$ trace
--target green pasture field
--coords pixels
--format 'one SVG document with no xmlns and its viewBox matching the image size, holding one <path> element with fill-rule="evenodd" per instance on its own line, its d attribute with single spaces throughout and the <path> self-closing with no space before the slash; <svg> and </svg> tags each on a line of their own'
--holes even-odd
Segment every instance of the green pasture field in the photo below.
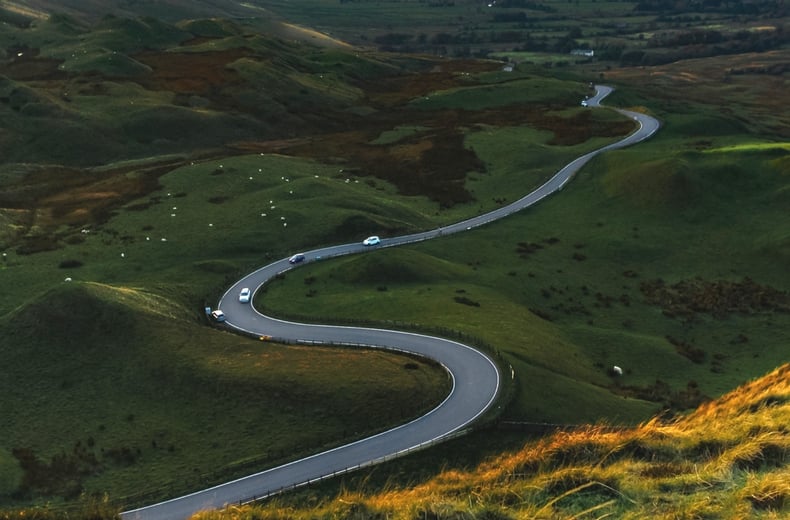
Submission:
<svg viewBox="0 0 790 520">
<path fill-rule="evenodd" d="M 3 361 L 15 376 L 5 380 L 4 415 L 19 417 L 3 426 L 0 459 L 3 475 L 2 493 L 6 502 L 22 477 L 12 454 L 15 448 L 29 448 L 39 467 L 55 475 L 47 484 L 32 479 L 30 500 L 72 500 L 82 491 L 106 491 L 127 505 L 165 498 L 372 432 L 354 425 L 328 409 L 321 412 L 321 429 L 296 422 L 317 413 L 315 402 L 332 399 L 300 385 L 304 379 L 326 392 L 340 391 L 353 401 L 335 400 L 349 411 L 378 406 L 349 391 L 338 374 L 326 368 L 331 351 L 273 346 L 206 328 L 201 309 L 212 306 L 225 287 L 242 274 L 269 261 L 317 246 L 356 241 L 375 232 L 386 236 L 428 229 L 497 206 L 493 199 L 444 211 L 424 197 L 401 197 L 383 180 L 351 177 L 339 166 L 273 154 L 253 154 L 209 160 L 197 160 L 158 178 L 161 188 L 118 209 L 106 223 L 57 231 L 60 248 L 25 256 L 8 249 L 0 264 Z M 368 363 L 366 370 L 339 367 L 345 374 L 370 373 L 375 385 L 358 384 L 371 399 L 380 394 L 374 387 L 403 386 L 387 396 L 392 402 L 411 401 L 412 407 L 382 407 L 380 419 L 364 413 L 364 423 L 377 429 L 420 413 L 444 396 L 447 382 L 442 371 L 423 364 L 414 372 L 402 369 L 408 361 L 398 356 L 362 353 L 355 363 Z M 510 166 L 532 170 L 531 185 L 543 182 L 547 164 L 559 165 L 601 143 L 593 141 L 556 150 L 545 144 L 551 133 L 516 128 L 500 133 L 501 147 L 520 146 L 530 158 Z M 121 97 L 138 99 L 144 114 L 166 100 L 129 84 L 109 84 Z M 77 110 L 100 117 L 115 108 L 104 100 L 77 99 Z M 260 372 L 247 370 L 246 360 L 276 352 L 283 364 L 276 370 L 263 363 Z M 497 180 L 481 175 L 474 182 L 480 197 L 495 198 Z M 128 178 L 144 175 L 132 168 L 166 157 L 153 157 L 103 165 L 102 170 L 122 165 L 130 168 Z M 67 461 L 77 460 L 78 474 L 60 474 L 53 457 L 63 454 Z M 281 409 L 273 402 L 298 385 L 301 401 Z M 491 140 L 486 128 L 470 137 L 470 147 Z M 294 373 L 293 366 L 322 371 L 322 376 Z M 399 139 L 404 128 L 396 127 L 388 139 Z M 399 384 L 388 380 L 402 371 L 406 376 Z M 116 115 L 122 123 L 131 119 L 122 111 Z M 30 391 L 40 396 L 30 407 Z M 425 395 L 424 401 L 404 396 Z M 342 418 L 323 421 L 326 414 Z M 259 434 L 268 436 L 262 448 Z M 290 435 L 296 429 L 306 436 Z"/>
<path fill-rule="evenodd" d="M 485 74 L 485 83 L 463 88 L 454 88 L 448 91 L 436 92 L 412 102 L 413 106 L 423 109 L 452 108 L 463 108 L 469 110 L 478 110 L 484 108 L 513 105 L 526 102 L 539 103 L 549 102 L 574 106 L 589 92 L 585 86 L 577 81 L 564 81 L 551 78 L 535 76 L 527 69 L 523 72 L 498 72 Z"/>
<path fill-rule="evenodd" d="M 161 188 L 116 210 L 105 223 L 54 232 L 60 248 L 25 256 L 9 249 L 0 262 L 1 361 L 13 376 L 3 380 L 2 416 L 16 418 L 0 427 L 0 496 L 6 501 L 23 477 L 12 451 L 20 447 L 35 455 L 32 501 L 71 500 L 83 489 L 105 491 L 129 504 L 159 499 L 292 458 L 412 417 L 440 399 L 447 390 L 444 372 L 426 364 L 407 371 L 405 358 L 378 353 L 294 348 L 253 341 L 208 328 L 201 311 L 242 274 L 272 260 L 314 247 L 428 229 L 488 210 L 524 194 L 572 158 L 613 139 L 596 137 L 572 146 L 549 145 L 552 133 L 529 128 L 471 125 L 465 139 L 488 169 L 468 176 L 467 187 L 478 200 L 446 210 L 424 197 L 404 197 L 383 180 L 351 176 L 338 165 L 266 153 L 195 161 L 158 178 Z M 781 362 L 788 315 L 768 310 L 718 317 L 699 312 L 691 323 L 666 316 L 640 293 L 640 283 L 661 278 L 669 284 L 690 279 L 740 281 L 747 276 L 760 284 L 786 291 L 788 258 L 786 148 L 752 146 L 756 124 L 737 106 L 727 118 L 698 103 L 674 101 L 659 106 L 666 126 L 654 140 L 595 160 L 562 193 L 521 214 L 462 236 L 304 266 L 270 287 L 260 304 L 279 313 L 330 319 L 394 320 L 462 332 L 479 338 L 503 354 L 514 369 L 516 389 L 504 417 L 528 421 L 633 423 L 647 418 L 669 400 L 690 404 L 689 388 L 713 396 Z M 192 132 L 189 143 L 214 144 L 214 135 L 231 136 L 241 121 L 223 112 L 169 105 L 168 94 L 146 91 L 128 83 L 102 82 L 112 100 L 82 92 L 67 103 L 8 80 L 0 88 L 17 91 L 20 111 L 5 110 L 6 121 L 23 135 L 36 135 L 33 148 L 51 152 L 47 160 L 74 156 L 75 148 L 94 164 L 180 152 L 176 135 Z M 458 107 L 493 109 L 551 94 L 569 107 L 550 113 L 567 119 L 585 112 L 577 106 L 587 84 L 495 73 L 483 77 L 487 84 L 437 92 L 413 103 L 427 109 Z M 327 63 L 375 74 L 378 65 L 319 53 L 312 57 L 318 74 Z M 370 405 L 378 416 L 365 415 L 349 430 L 325 402 L 331 400 L 352 413 Z M 307 89 L 330 92 L 342 84 L 334 74 L 323 84 L 310 74 L 296 78 Z M 373 142 L 395 142 L 423 129 L 397 123 Z M 122 132 L 124 147 L 92 155 L 92 142 Z M 667 336 L 703 353 L 700 364 L 679 353 Z M 651 96 L 628 91 L 620 99 L 650 107 Z M 239 60 L 233 66 L 251 78 L 262 72 Z M 85 113 L 102 123 L 89 132 L 78 118 Z M 613 380 L 606 371 L 613 364 L 624 366 L 625 377 Z M 612 112 L 595 110 L 591 122 L 616 119 Z M 51 126 L 25 116 L 49 110 Z M 305 422 L 319 414 L 326 429 L 312 428 Z M 700 134 L 712 141 L 705 152 L 696 149 Z M 370 374 L 370 383 L 350 378 L 361 371 Z M 63 472 L 64 462 L 77 462 L 76 473 Z M 352 99 L 356 90 L 345 87 L 338 97 Z M 348 365 L 332 362 L 331 354 L 348 359 Z M 413 407 L 386 406 L 390 399 Z M 662 402 L 644 399 L 652 391 Z"/>
<path fill-rule="evenodd" d="M 80 493 L 108 493 L 126 507 L 165 498 L 245 474 L 367 434 L 425 412 L 445 397 L 450 383 L 443 370 L 434 364 L 376 351 L 296 347 L 260 342 L 195 324 L 193 310 L 176 305 L 172 299 L 134 287 L 87 282 L 64 283 L 7 317 L 0 328 L 5 343 L 16 348 L 0 351 L 6 377 L 2 378 L 3 416 L 15 419 L 3 422 L 0 466 L 3 470 L 0 490 L 5 502 L 23 481 L 34 500 L 40 493 L 76 500 Z M 40 469 L 22 475 L 10 453 L 22 449 L 30 450 L 38 460 Z"/>
<path fill-rule="evenodd" d="M 282 156 L 257 154 L 196 163 L 160 177 L 161 190 L 129 204 L 105 225 L 86 227 L 77 243 L 66 243 L 58 250 L 26 256 L 8 250 L 0 263 L 2 363 L 14 377 L 3 378 L 3 416 L 16 418 L 2 425 L 0 456 L 4 503 L 21 480 L 11 453 L 16 448 L 31 448 L 43 465 L 60 453 L 82 457 L 84 474 L 53 477 L 55 484 L 32 490 L 32 501 L 41 493 L 46 501 L 77 498 L 80 490 L 106 492 L 128 506 L 165 498 L 270 466 L 414 417 L 440 401 L 448 390 L 445 372 L 421 361 L 417 371 L 402 368 L 412 360 L 385 353 L 282 347 L 212 330 L 201 317 L 204 304 L 212 306 L 229 282 L 256 267 L 304 248 L 359 239 L 381 229 L 417 230 L 427 226 L 437 208 L 422 198 L 398 198 L 383 182 L 365 183 L 341 174 L 337 167 Z M 102 470 L 94 471 L 89 453 L 96 457 Z M 338 404 L 343 410 L 321 405 L 326 400 Z M 369 373 L 371 383 L 357 377 Z M 250 359 L 261 359 L 251 370 Z M 345 358 L 358 365 L 342 365 Z"/>
<path fill-rule="evenodd" d="M 659 306 L 648 303 L 640 284 L 660 279 L 671 285 L 683 280 L 742 282 L 746 278 L 787 293 L 790 244 L 787 217 L 787 154 L 784 145 L 738 151 L 735 142 L 751 143 L 755 138 L 741 134 L 714 135 L 711 151 L 724 144 L 726 152 L 696 151 L 685 129 L 694 116 L 667 116 L 663 130 L 650 141 L 596 158 L 563 192 L 522 213 L 464 235 L 307 266 L 271 284 L 257 302 L 268 310 L 285 315 L 312 316 L 319 320 L 366 318 L 374 322 L 388 320 L 463 331 L 497 347 L 515 368 L 519 392 L 505 414 L 512 420 L 562 422 L 597 421 L 634 423 L 646 419 L 660 407 L 625 391 L 629 387 L 659 392 L 658 379 L 669 386 L 672 400 L 679 403 L 697 388 L 702 395 L 715 396 L 786 360 L 784 336 L 790 325 L 788 312 L 762 308 L 748 313 L 726 312 L 722 317 L 699 311 L 689 320 L 667 317 Z M 480 157 L 487 162 L 493 185 L 515 186 L 521 168 L 507 167 L 512 158 L 493 145 L 514 129 L 491 129 L 487 141 L 468 137 Z M 680 352 L 669 338 L 698 350 L 696 362 Z M 625 376 L 615 380 L 606 373 L 613 364 L 624 368 Z"/>
<path fill-rule="evenodd" d="M 428 127 L 420 126 L 405 125 L 383 132 L 375 139 L 370 143 L 374 145 L 380 145 L 394 143 L 406 138 L 420 133 L 429 129 Z"/>
<path fill-rule="evenodd" d="M 525 63 L 530 63 L 539 64 L 564 62 L 571 63 L 577 59 L 584 59 L 584 56 L 574 56 L 565 54 L 537 52 L 521 51 L 500 52 L 490 53 L 489 56 L 493 58 L 506 59 L 520 64 Z"/>
<path fill-rule="evenodd" d="M 263 263 L 292 254 L 301 249 L 360 239 L 367 235 L 389 229 L 398 229 L 407 232 L 434 226 L 438 207 L 423 198 L 396 197 L 383 181 L 368 183 L 342 174 L 340 168 L 311 161 L 269 154 L 255 154 L 194 163 L 160 177 L 161 189 L 144 199 L 131 202 L 106 225 L 86 228 L 78 244 L 65 243 L 60 249 L 26 256 L 8 250 L 0 272 L 0 281 L 10 297 L 0 301 L 0 313 L 5 314 L 25 300 L 27 294 L 37 294 L 70 277 L 76 280 L 97 280 L 113 284 L 137 284 L 153 287 L 186 305 L 202 308 L 202 298 L 220 288 L 227 280 Z M 71 260 L 81 262 L 78 268 L 58 268 L 60 264 Z"/>
<path fill-rule="evenodd" d="M 627 24 L 629 32 L 639 25 L 654 22 L 656 15 L 628 16 L 636 3 L 597 2 L 588 0 L 576 3 L 556 2 L 539 2 L 555 11 L 551 12 L 529 9 L 489 7 L 483 2 L 468 0 L 444 4 L 425 2 L 336 2 L 328 0 L 311 0 L 297 4 L 280 0 L 268 0 L 261 5 L 272 12 L 292 22 L 315 28 L 335 37 L 362 45 L 371 44 L 379 35 L 398 34 L 411 36 L 409 42 L 423 45 L 438 35 L 475 35 L 471 44 L 459 43 L 446 45 L 451 51 L 454 46 L 480 47 L 490 50 L 504 50 L 503 47 L 518 45 L 518 41 L 503 43 L 489 40 L 498 33 L 519 31 L 537 37 L 547 36 L 551 40 L 564 37 L 572 27 L 581 27 L 585 35 L 594 36 L 605 32 L 609 37 L 618 20 Z M 495 20 L 495 16 L 524 12 L 529 16 L 525 22 Z M 387 26 L 382 26 L 380 19 L 387 19 Z"/>
</svg>

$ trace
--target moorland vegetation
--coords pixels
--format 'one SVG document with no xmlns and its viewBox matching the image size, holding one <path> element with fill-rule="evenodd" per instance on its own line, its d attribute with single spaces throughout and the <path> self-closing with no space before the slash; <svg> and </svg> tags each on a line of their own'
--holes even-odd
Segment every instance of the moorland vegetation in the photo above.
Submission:
<svg viewBox="0 0 790 520">
<path fill-rule="evenodd" d="M 548 512 L 571 517 L 586 509 L 619 515 L 748 513 L 770 517 L 786 510 L 787 433 L 778 414 L 786 413 L 786 368 L 741 391 L 750 405 L 728 407 L 735 398 L 704 404 L 786 361 L 790 244 L 788 229 L 788 121 L 782 17 L 766 29 L 760 21 L 779 13 L 766 4 L 747 16 L 708 8 L 694 14 L 643 11 L 639 24 L 719 24 L 727 38 L 744 29 L 774 50 L 632 68 L 618 68 L 622 55 L 557 70 L 503 47 L 505 57 L 522 61 L 509 73 L 496 61 L 381 53 L 361 49 L 290 27 L 302 42 L 262 30 L 262 22 L 208 19 L 171 23 L 149 18 L 106 17 L 93 22 L 65 14 L 2 26 L 0 68 L 0 243 L 2 416 L 15 418 L 0 426 L 0 494 L 4 508 L 49 503 L 26 514 L 57 515 L 76 502 L 101 515 L 196 489 L 361 436 L 418 415 L 442 399 L 448 384 L 442 370 L 427 362 L 381 353 L 307 348 L 255 342 L 209 327 L 203 314 L 230 281 L 264 262 L 317 246 L 426 229 L 498 207 L 534 188 L 570 159 L 630 132 L 632 123 L 606 110 L 584 110 L 578 103 L 601 76 L 619 86 L 609 104 L 651 111 L 665 123 L 654 140 L 597 158 L 560 194 L 526 213 L 459 237 L 304 266 L 256 295 L 256 306 L 287 317 L 444 331 L 497 350 L 516 376 L 500 415 L 481 435 L 471 435 L 393 469 L 401 484 L 419 475 L 427 484 L 370 498 L 347 492 L 306 515 L 383 516 L 390 507 L 439 518 L 462 514 L 439 494 L 439 480 L 466 482 L 448 494 L 475 498 L 487 482 L 518 481 L 508 493 L 530 508 L 516 513 L 500 494 L 465 512 L 490 519 Z M 519 446 L 535 422 L 574 427 L 470 473 L 460 466 L 429 480 L 467 451 L 469 467 L 502 448 Z M 538 23 L 555 38 L 567 32 L 568 6 L 556 4 L 557 12 Z M 337 492 L 329 487 L 295 498 L 309 504 Z M 627 41 L 651 53 L 650 38 L 631 33 Z M 224 513 L 252 517 L 285 514 L 283 509 Z M 643 425 L 621 431 L 600 425 Z"/>
</svg>

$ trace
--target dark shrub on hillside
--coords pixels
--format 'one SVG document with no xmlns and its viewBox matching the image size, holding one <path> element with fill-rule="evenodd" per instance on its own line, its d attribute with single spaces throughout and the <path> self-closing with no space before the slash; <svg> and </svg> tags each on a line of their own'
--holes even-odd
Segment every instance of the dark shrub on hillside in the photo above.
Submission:
<svg viewBox="0 0 790 520">
<path fill-rule="evenodd" d="M 474 301 L 466 297 L 462 296 L 457 296 L 453 298 L 455 302 L 458 303 L 470 306 L 476 307 L 480 307 L 480 306 L 479 302 Z"/>
<path fill-rule="evenodd" d="M 61 261 L 59 264 L 59 268 L 65 269 L 82 267 L 83 263 L 84 262 L 74 259 L 69 259 L 67 260 Z"/>
</svg>

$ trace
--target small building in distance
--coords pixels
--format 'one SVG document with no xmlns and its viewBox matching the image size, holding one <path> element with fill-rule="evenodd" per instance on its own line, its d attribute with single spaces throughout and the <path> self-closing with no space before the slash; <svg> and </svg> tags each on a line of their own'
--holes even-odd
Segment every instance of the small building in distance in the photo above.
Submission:
<svg viewBox="0 0 790 520">
<path fill-rule="evenodd" d="M 590 49 L 573 49 L 570 53 L 571 55 L 580 56 L 590 57 L 594 57 L 594 50 Z"/>
</svg>

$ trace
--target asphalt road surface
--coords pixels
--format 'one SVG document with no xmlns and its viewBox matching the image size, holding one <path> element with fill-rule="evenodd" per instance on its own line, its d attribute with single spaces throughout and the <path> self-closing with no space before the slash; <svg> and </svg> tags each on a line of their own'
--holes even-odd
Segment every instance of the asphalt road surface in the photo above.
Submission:
<svg viewBox="0 0 790 520">
<path fill-rule="evenodd" d="M 581 156 L 564 167 L 543 185 L 517 201 L 488 213 L 460 222 L 425 232 L 400 237 L 384 238 L 378 246 L 365 246 L 360 243 L 341 245 L 305 252 L 305 260 L 296 266 L 283 259 L 263 267 L 241 279 L 226 291 L 217 307 L 225 312 L 227 326 L 252 335 L 293 342 L 374 347 L 406 352 L 432 359 L 442 364 L 453 380 L 452 390 L 445 400 L 429 413 L 413 421 L 368 438 L 204 490 L 156 504 L 122 513 L 124 520 L 186 519 L 197 511 L 248 502 L 365 466 L 388 460 L 407 452 L 427 446 L 462 431 L 493 405 L 500 390 L 501 375 L 492 359 L 486 354 L 454 341 L 412 333 L 375 329 L 293 323 L 264 316 L 247 303 L 240 303 L 237 296 L 244 286 L 256 290 L 277 274 L 316 260 L 416 242 L 472 229 L 529 207 L 549 195 L 562 189 L 581 167 L 599 153 L 635 144 L 653 135 L 659 129 L 659 121 L 649 116 L 631 111 L 617 110 L 637 123 L 638 129 L 622 140 Z M 608 86 L 596 86 L 596 95 L 587 100 L 589 109 L 600 106 L 600 101 L 613 90 Z"/>
</svg>

